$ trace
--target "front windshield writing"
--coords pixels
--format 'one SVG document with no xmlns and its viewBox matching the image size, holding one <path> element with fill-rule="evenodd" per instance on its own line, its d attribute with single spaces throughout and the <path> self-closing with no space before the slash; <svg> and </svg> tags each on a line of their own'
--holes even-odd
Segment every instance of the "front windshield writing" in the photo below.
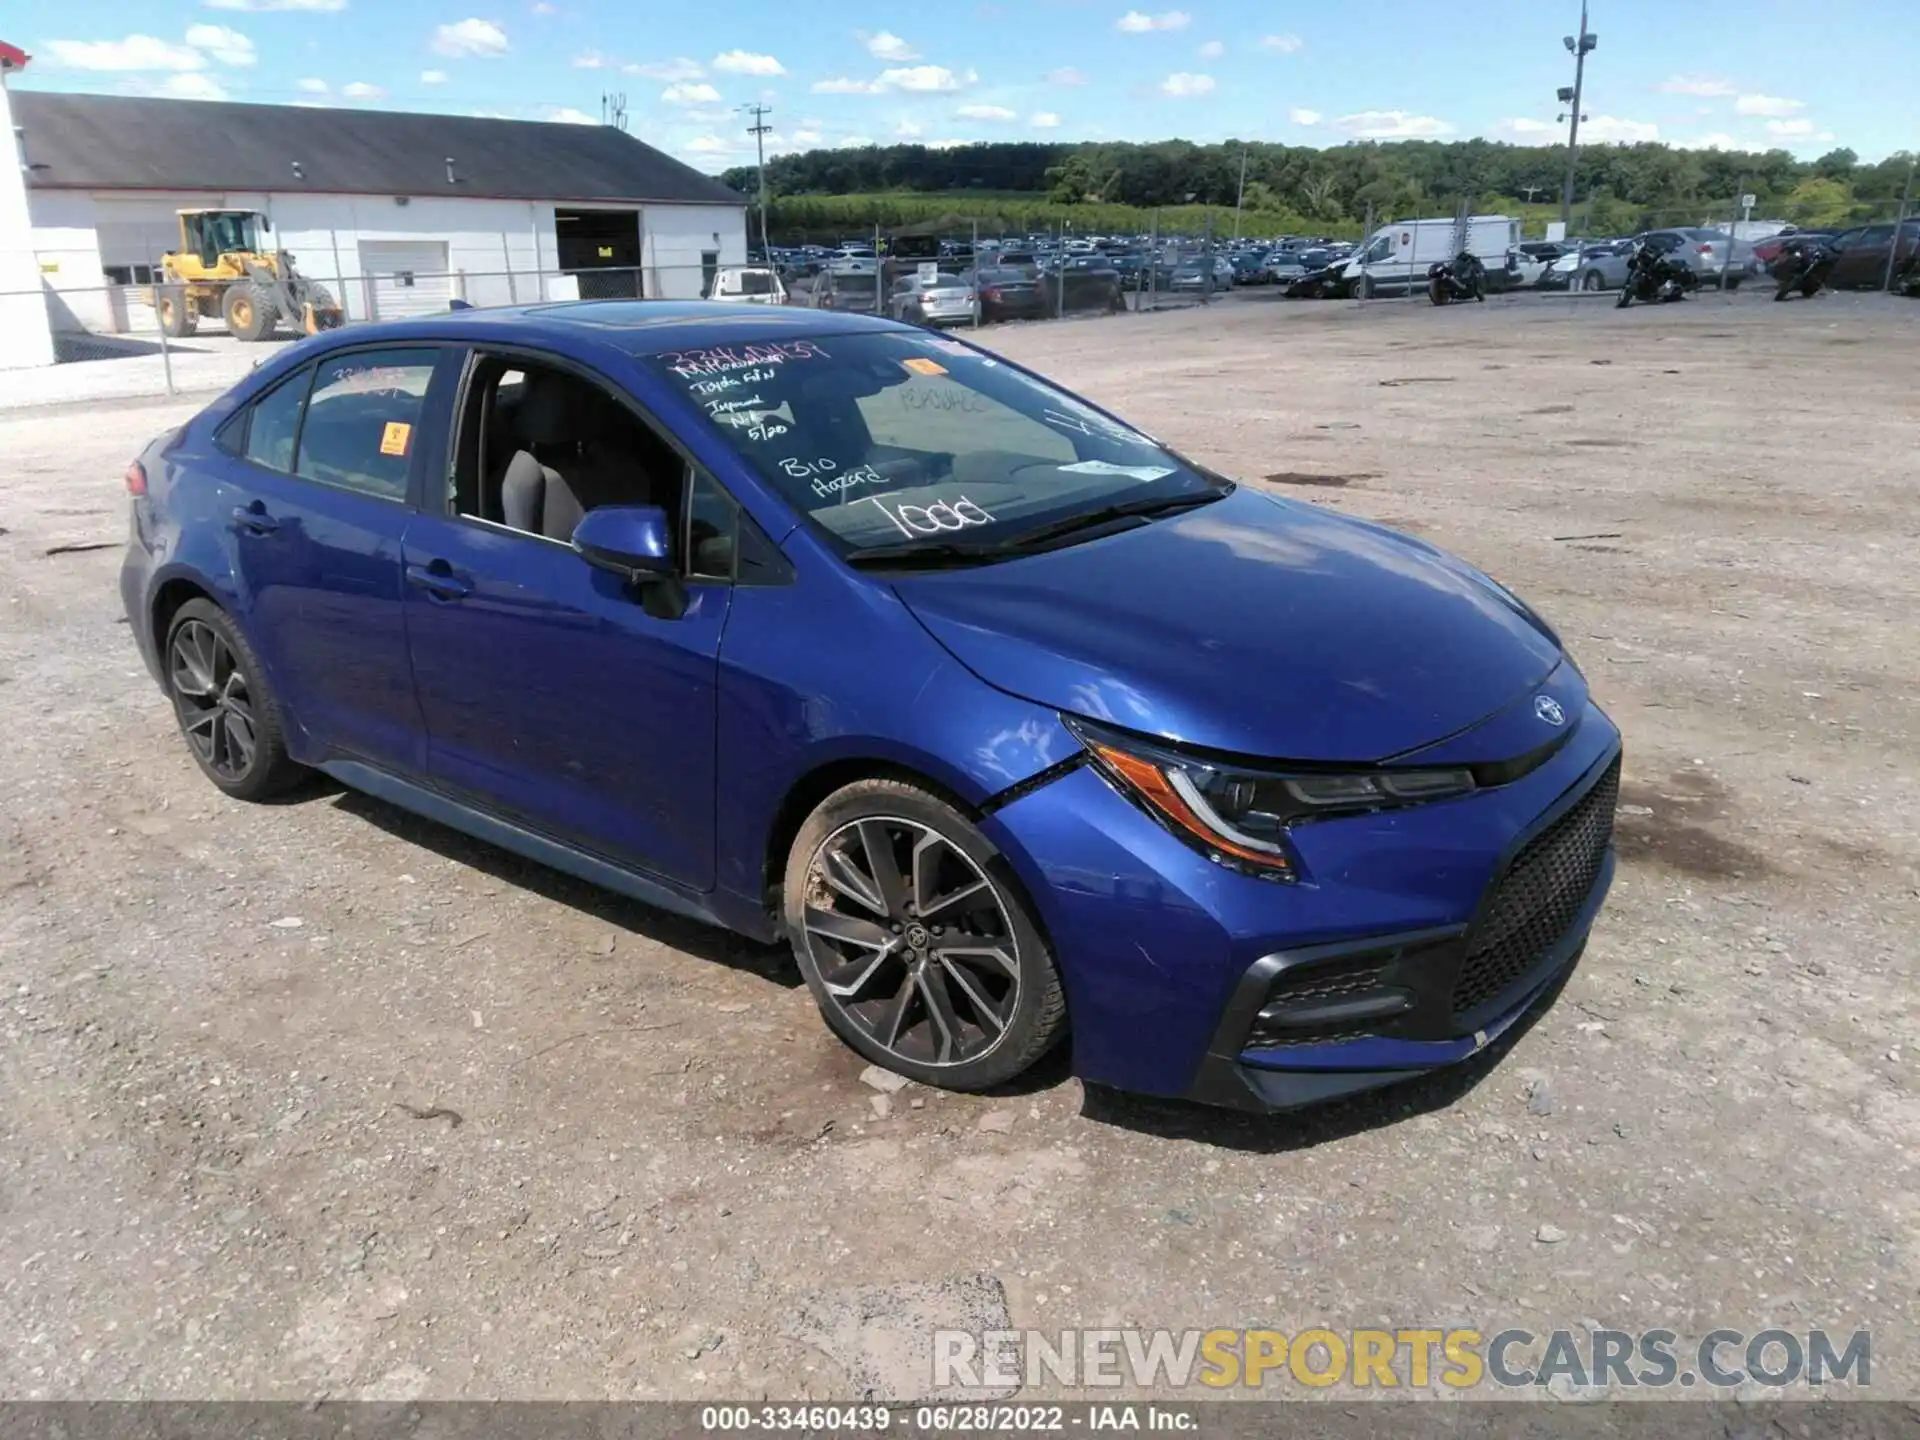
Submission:
<svg viewBox="0 0 1920 1440">
<path fill-rule="evenodd" d="M 896 331 L 663 353 L 655 362 L 723 435 L 795 508 L 849 551 L 920 541 L 989 540 L 1081 511 L 1212 490 L 1216 486 L 1156 443 L 1068 395 L 955 341 Z"/>
</svg>

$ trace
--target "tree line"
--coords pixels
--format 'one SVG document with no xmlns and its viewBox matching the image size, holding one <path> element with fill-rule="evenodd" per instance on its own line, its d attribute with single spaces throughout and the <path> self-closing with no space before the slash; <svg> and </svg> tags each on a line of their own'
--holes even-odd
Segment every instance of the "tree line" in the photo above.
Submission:
<svg viewBox="0 0 1920 1440">
<path fill-rule="evenodd" d="M 1343 231 L 1373 217 L 1452 212 L 1463 201 L 1480 211 L 1507 211 L 1557 203 L 1565 173 L 1565 149 L 1476 140 L 1359 142 L 1324 148 L 1232 141 L 1207 146 L 1188 142 L 986 143 L 936 149 L 910 144 L 802 152 L 775 157 L 766 166 L 773 215 L 801 225 L 817 209 L 824 225 L 857 223 L 864 205 L 875 223 L 908 223 L 876 213 L 888 199 L 902 217 L 931 219 L 941 208 L 958 215 L 1004 214 L 1023 204 L 1039 213 L 1104 211 L 1113 215 L 1175 207 L 1233 207 L 1240 196 L 1244 156 L 1244 209 L 1277 229 Z M 1645 143 L 1582 147 L 1574 179 L 1578 211 L 1591 233 L 1621 233 L 1646 225 L 1727 215 L 1741 194 L 1756 196 L 1755 216 L 1826 225 L 1890 215 L 1902 198 L 1913 158 L 1905 151 L 1869 165 L 1845 147 L 1803 162 L 1784 150 L 1722 151 Z M 721 178 L 746 195 L 757 193 L 754 168 L 740 166 Z M 826 197 L 860 197 L 860 204 L 810 208 L 806 201 Z"/>
</svg>

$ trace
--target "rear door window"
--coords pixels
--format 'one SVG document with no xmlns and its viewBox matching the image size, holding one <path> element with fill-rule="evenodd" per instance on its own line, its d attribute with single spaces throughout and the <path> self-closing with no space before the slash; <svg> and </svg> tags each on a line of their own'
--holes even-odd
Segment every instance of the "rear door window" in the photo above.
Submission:
<svg viewBox="0 0 1920 1440">
<path fill-rule="evenodd" d="M 405 500 L 413 454 L 420 440 L 420 420 L 440 351 L 429 346 L 349 352 L 320 361 L 300 436 L 297 474 L 316 482 L 396 501 Z"/>
</svg>

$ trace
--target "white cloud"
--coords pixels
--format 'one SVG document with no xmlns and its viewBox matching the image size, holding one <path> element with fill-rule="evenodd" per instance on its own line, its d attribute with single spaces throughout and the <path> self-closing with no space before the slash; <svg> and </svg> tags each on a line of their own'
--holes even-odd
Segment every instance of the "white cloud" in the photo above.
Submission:
<svg viewBox="0 0 1920 1440">
<path fill-rule="evenodd" d="M 428 85 L 438 85 L 446 82 L 449 78 L 447 72 L 436 69 L 430 69 L 421 72 L 419 76 L 420 83 Z"/>
<path fill-rule="evenodd" d="M 956 107 L 955 113 L 957 117 L 978 120 L 998 122 L 1008 122 L 1018 118 L 1017 112 L 1002 106 L 987 104 L 969 104 Z"/>
<path fill-rule="evenodd" d="M 607 56 L 596 50 L 590 50 L 573 56 L 570 63 L 573 68 L 592 70 L 606 68 L 611 62 Z"/>
<path fill-rule="evenodd" d="M 865 94 L 876 93 L 879 88 L 874 82 L 846 77 L 832 77 L 814 82 L 810 87 L 811 93 L 824 94 Z"/>
<path fill-rule="evenodd" d="M 1158 87 L 1162 94 L 1176 98 L 1193 98 L 1211 93 L 1215 88 L 1215 80 L 1208 75 L 1185 72 L 1177 72 L 1166 77 Z"/>
<path fill-rule="evenodd" d="M 1410 138 L 1439 138 L 1454 133 L 1454 125 L 1434 117 L 1417 115 L 1399 110 L 1361 112 L 1343 117 L 1334 122 L 1338 129 L 1356 138 L 1377 139 Z"/>
<path fill-rule="evenodd" d="M 1803 101 L 1760 94 L 1741 94 L 1735 102 L 1735 111 L 1744 116 L 1778 117 L 1790 116 L 1806 108 Z"/>
<path fill-rule="evenodd" d="M 1291 123 L 1305 127 L 1317 126 L 1323 118 L 1321 112 L 1306 108 L 1296 107 L 1289 110 L 1288 118 Z"/>
<path fill-rule="evenodd" d="M 760 76 L 775 76 L 785 74 L 785 67 L 772 55 L 734 49 L 716 56 L 712 62 L 712 68 L 724 72 Z"/>
<path fill-rule="evenodd" d="M 816 128 L 798 128 L 787 138 L 793 145 L 804 146 L 817 146 L 825 139 L 822 131 Z"/>
<path fill-rule="evenodd" d="M 341 87 L 341 96 L 353 100 L 376 100 L 384 97 L 386 93 L 382 87 L 366 82 L 351 82 Z"/>
<path fill-rule="evenodd" d="M 303 78 L 296 81 L 296 88 L 302 92 L 318 95 L 326 95 L 329 91 L 329 85 L 325 80 L 317 78 Z"/>
<path fill-rule="evenodd" d="M 674 82 L 703 79 L 706 69 L 697 62 L 685 57 L 679 57 L 672 60 L 623 65 L 623 73 L 665 82 Z"/>
<path fill-rule="evenodd" d="M 208 8 L 231 11 L 272 12 L 277 11 L 337 12 L 347 8 L 347 0 L 202 0 Z"/>
<path fill-rule="evenodd" d="M 1515 117 L 1497 121 L 1488 129 L 1497 138 L 1522 143 L 1536 142 L 1543 137 L 1557 136 L 1563 127 L 1531 117 Z"/>
<path fill-rule="evenodd" d="M 1190 25 L 1191 17 L 1187 12 L 1176 10 L 1155 14 L 1149 14 L 1131 9 L 1116 22 L 1116 28 L 1127 33 L 1146 33 L 1156 31 L 1175 31 Z"/>
<path fill-rule="evenodd" d="M 1767 122 L 1765 129 L 1772 135 L 1782 137 L 1808 137 L 1813 134 L 1814 122 L 1805 118 L 1785 120 L 1774 120 Z"/>
<path fill-rule="evenodd" d="M 1658 125 L 1651 122 L 1642 122 L 1601 114 L 1582 122 L 1579 138 L 1596 143 L 1639 143 L 1657 141 L 1659 137 Z"/>
<path fill-rule="evenodd" d="M 661 93 L 661 100 L 669 105 L 685 106 L 713 104 L 721 100 L 720 92 L 710 84 L 695 82 L 684 82 L 669 86 Z"/>
<path fill-rule="evenodd" d="M 740 142 L 732 138 L 709 134 L 705 134 L 693 138 L 680 147 L 683 151 L 699 155 L 725 155 L 737 153 L 744 148 Z"/>
<path fill-rule="evenodd" d="M 549 122 L 585 125 L 599 125 L 601 122 L 599 118 L 573 107 L 548 107 L 543 118 Z"/>
<path fill-rule="evenodd" d="M 158 93 L 170 98 L 192 100 L 219 101 L 227 99 L 227 92 L 215 80 L 202 73 L 192 72 L 172 74 L 158 89 Z"/>
<path fill-rule="evenodd" d="M 207 60 L 198 50 L 141 34 L 132 34 L 120 40 L 91 42 L 68 40 L 49 40 L 46 48 L 56 61 L 71 68 L 100 71 L 125 71 L 158 70 L 191 71 L 204 68 Z"/>
<path fill-rule="evenodd" d="M 1260 48 L 1284 54 L 1294 54 L 1303 48 L 1304 42 L 1298 35 L 1287 32 L 1264 35 L 1260 42 Z"/>
<path fill-rule="evenodd" d="M 1721 77 L 1692 74 L 1674 75 L 1655 86 L 1657 92 L 1687 95 L 1705 98 L 1721 98 L 1735 95 L 1735 88 L 1731 81 Z"/>
<path fill-rule="evenodd" d="M 1204 43 L 1199 46 L 1196 53 L 1201 59 L 1216 59 L 1224 55 L 1226 47 L 1222 41 L 1213 40 Z"/>
<path fill-rule="evenodd" d="M 538 0 L 529 7 L 532 14 L 539 17 L 549 17 L 558 13 L 558 6 L 543 0 Z"/>
<path fill-rule="evenodd" d="M 1029 125 L 1037 129 L 1049 129 L 1058 128 L 1061 123 L 1061 117 L 1054 112 L 1033 112 L 1029 119 Z"/>
<path fill-rule="evenodd" d="M 973 144 L 977 142 L 969 139 L 957 138 L 944 138 L 926 142 L 926 148 L 936 150 L 946 150 Z"/>
<path fill-rule="evenodd" d="M 258 62 L 254 42 L 248 37 L 228 27 L 209 24 L 189 26 L 185 36 L 187 44 L 208 54 L 220 64 L 239 67 L 250 66 Z"/>
<path fill-rule="evenodd" d="M 903 117 L 896 125 L 893 133 L 896 138 L 906 140 L 914 139 L 922 135 L 923 129 L 921 125 L 910 118 Z"/>
<path fill-rule="evenodd" d="M 919 59 L 919 52 L 899 36 L 884 30 L 863 38 L 866 48 L 874 58 L 888 62 L 904 62 Z"/>
<path fill-rule="evenodd" d="M 1087 75 L 1077 67 L 1064 67 L 1050 71 L 1045 78 L 1048 83 L 1055 86 L 1070 87 L 1084 86 L 1089 83 Z"/>
<path fill-rule="evenodd" d="M 913 67 L 895 68 L 884 71 L 873 84 L 878 88 L 923 93 L 950 93 L 977 82 L 977 73 L 971 69 L 960 75 L 943 66 L 922 65 Z"/>
<path fill-rule="evenodd" d="M 437 53 L 453 57 L 496 57 L 505 54 L 509 48 L 506 34 L 498 24 L 479 18 L 469 18 L 436 27 L 430 46 Z"/>
<path fill-rule="evenodd" d="M 1724 132 L 1714 132 L 1696 138 L 1677 142 L 1684 148 L 1727 150 L 1748 148 L 1732 136 Z"/>
</svg>

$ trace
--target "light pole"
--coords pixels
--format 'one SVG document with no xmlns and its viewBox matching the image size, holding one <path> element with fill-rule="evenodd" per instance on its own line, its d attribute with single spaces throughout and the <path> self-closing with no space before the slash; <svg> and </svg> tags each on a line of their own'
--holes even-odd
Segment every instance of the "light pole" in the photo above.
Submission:
<svg viewBox="0 0 1920 1440">
<path fill-rule="evenodd" d="M 1576 58 L 1575 82 L 1571 89 L 1561 88 L 1557 97 L 1571 108 L 1559 117 L 1569 121 L 1567 168 L 1563 186 L 1561 220 L 1563 226 L 1569 225 L 1576 181 L 1578 127 L 1583 117 L 1581 113 L 1585 58 L 1597 45 L 1597 36 L 1587 30 L 1587 0 L 1582 0 L 1579 35 L 1563 37 L 1563 44 Z"/>
<path fill-rule="evenodd" d="M 1236 200 L 1234 227 L 1234 239 L 1237 244 L 1240 237 L 1241 217 L 1244 200 L 1248 159 L 1248 146 L 1244 144 L 1239 170 L 1239 177 Z"/>
</svg>

